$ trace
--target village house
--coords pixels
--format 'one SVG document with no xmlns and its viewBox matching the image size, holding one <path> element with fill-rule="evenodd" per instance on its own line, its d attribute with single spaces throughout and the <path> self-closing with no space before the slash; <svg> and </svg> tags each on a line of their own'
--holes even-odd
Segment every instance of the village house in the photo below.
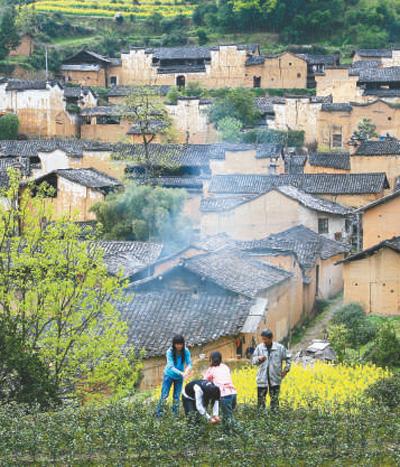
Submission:
<svg viewBox="0 0 400 467">
<path fill-rule="evenodd" d="M 391 138 L 387 138 L 383 140 L 370 140 L 362 142 L 361 144 L 351 156 L 351 173 L 363 173 L 380 171 L 385 172 L 391 188 L 395 187 L 396 181 L 400 174 L 400 141 Z"/>
<path fill-rule="evenodd" d="M 360 222 L 361 226 L 361 231 L 360 236 L 362 239 L 362 248 L 367 249 L 375 245 L 384 240 L 397 236 L 400 232 L 400 191 L 395 191 L 385 196 L 354 211 L 361 216 Z"/>
<path fill-rule="evenodd" d="M 159 243 L 134 241 L 97 241 L 92 244 L 92 247 L 100 249 L 104 252 L 104 262 L 107 268 L 108 273 L 115 276 L 120 276 L 122 280 L 127 280 L 130 282 L 139 280 L 145 277 L 151 276 L 153 272 L 153 265 L 159 258 L 163 249 L 163 245 Z"/>
<path fill-rule="evenodd" d="M 251 175 L 241 174 L 213 176 L 210 181 L 205 183 L 204 192 L 205 197 L 229 197 L 233 198 L 240 197 L 256 196 L 269 191 L 273 188 L 285 185 L 292 185 L 307 193 L 341 204 L 347 207 L 359 207 L 382 197 L 389 186 L 385 173 L 347 174 L 331 174 L 319 174 L 271 175 Z"/>
<path fill-rule="evenodd" d="M 137 349 L 145 351 L 143 374 L 141 389 L 153 388 L 161 383 L 165 364 L 165 354 L 171 344 L 173 336 L 178 333 L 184 335 L 194 361 L 206 358 L 213 351 L 220 351 L 226 361 L 237 357 L 237 342 L 242 330 L 246 331 L 244 337 L 246 346 L 250 346 L 251 338 L 246 339 L 247 334 L 255 334 L 260 326 L 264 325 L 264 318 L 266 303 L 265 299 L 252 299 L 239 295 L 196 293 L 189 291 L 162 290 L 158 291 L 139 292 L 127 288 L 125 299 L 119 305 L 122 318 L 128 323 L 128 335 L 129 343 Z"/>
<path fill-rule="evenodd" d="M 91 51 L 83 50 L 73 56 L 65 60 L 61 66 L 61 71 L 63 75 L 65 82 L 79 84 L 85 86 L 96 86 L 105 87 L 119 84 L 118 83 L 114 76 L 114 70 L 119 68 L 121 64 L 120 59 L 109 58 Z"/>
<path fill-rule="evenodd" d="M 340 240 L 347 239 L 348 235 L 347 230 L 346 216 L 351 213 L 351 209 L 307 193 L 293 186 L 283 186 L 275 187 L 268 191 L 254 196 L 232 197 L 211 197 L 203 199 L 201 205 L 202 216 L 201 221 L 201 231 L 203 235 L 213 235 L 225 233 L 235 239 L 242 240 L 251 240 L 264 238 L 270 234 L 280 232 L 294 226 L 301 224 L 332 239 Z"/>
<path fill-rule="evenodd" d="M 286 230 L 259 240 L 236 242 L 239 248 L 256 256 L 259 260 L 263 260 L 296 274 L 296 281 L 302 285 L 302 292 L 300 298 L 302 302 L 302 311 L 303 317 L 308 315 L 313 311 L 316 299 L 325 299 L 333 297 L 343 289 L 343 275 L 342 266 L 335 263 L 343 259 L 350 249 L 349 245 L 329 239 L 301 225 Z M 296 273 L 298 264 L 301 269 L 301 278 Z"/>
<path fill-rule="evenodd" d="M 343 150 L 351 140 L 352 135 L 357 129 L 360 122 L 364 119 L 369 119 L 376 127 L 376 132 L 382 136 L 390 135 L 391 137 L 400 138 L 400 108 L 396 105 L 388 103 L 382 100 L 377 100 L 373 102 L 363 104 L 355 103 L 344 103 L 322 104 L 318 120 L 318 146 L 321 151 L 330 150 Z"/>
<path fill-rule="evenodd" d="M 387 67 L 400 65 L 400 49 L 395 48 L 391 49 L 360 49 L 356 50 L 353 54 L 353 64 L 358 62 L 365 61 L 377 61 L 383 66 Z"/>
<path fill-rule="evenodd" d="M 7 79 L 2 79 L 0 83 L 0 114 L 13 113 L 17 115 L 20 123 L 19 132 L 27 136 L 41 138 L 62 137 L 79 137 L 79 120 L 78 113 L 80 108 L 96 105 L 97 98 L 90 89 L 78 87 L 72 88 L 67 87 L 63 88 L 59 83 L 55 82 Z"/>
<path fill-rule="evenodd" d="M 344 289 L 344 303 L 356 302 L 361 304 L 366 312 L 377 315 L 400 315 L 400 237 L 398 236 L 383 241 L 370 247 L 343 260 L 339 264 L 343 266 Z"/>
<path fill-rule="evenodd" d="M 119 105 L 123 104 L 127 97 L 132 94 L 141 92 L 143 88 L 142 86 L 123 86 L 117 85 L 113 86 L 107 90 L 107 100 L 110 105 Z M 147 86 L 153 93 L 161 98 L 165 98 L 170 88 L 170 85 L 164 85 L 160 86 Z"/>
<path fill-rule="evenodd" d="M 54 193 L 49 194 L 48 200 L 53 209 L 56 217 L 60 217 L 64 215 L 72 215 L 76 221 L 86 221 L 95 219 L 95 215 L 91 210 L 93 205 L 104 200 L 106 195 L 111 192 L 122 188 L 122 184 L 118 180 L 92 168 L 85 169 L 59 169 L 42 176 L 34 180 L 34 185 L 39 185 L 44 182 L 54 189 Z M 26 184 L 21 190 L 27 189 Z"/>
<path fill-rule="evenodd" d="M 105 57 L 94 52 L 82 51 L 65 61 L 61 67 L 65 80 L 85 85 L 112 86 L 136 86 L 140 85 L 173 86 L 183 87 L 189 83 L 198 83 L 208 88 L 236 87 L 297 88 L 315 87 L 315 74 L 329 64 L 338 64 L 338 56 L 327 56 L 286 52 L 276 55 L 261 55 L 258 45 L 222 45 L 210 47 L 175 47 L 149 48 L 133 47 L 126 51 L 122 51 L 120 59 Z"/>
</svg>

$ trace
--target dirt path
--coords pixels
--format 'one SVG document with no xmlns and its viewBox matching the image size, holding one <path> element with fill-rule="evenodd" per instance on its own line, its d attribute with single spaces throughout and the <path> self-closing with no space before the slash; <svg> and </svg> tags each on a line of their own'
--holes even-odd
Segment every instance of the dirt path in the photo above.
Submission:
<svg viewBox="0 0 400 467">
<path fill-rule="evenodd" d="M 333 301 L 326 310 L 325 310 L 313 320 L 307 328 L 300 342 L 292 346 L 291 346 L 290 350 L 293 355 L 302 349 L 306 348 L 310 344 L 313 339 L 322 339 L 323 337 L 324 331 L 332 317 L 334 312 L 338 306 L 342 305 L 342 297 L 339 297 Z"/>
</svg>

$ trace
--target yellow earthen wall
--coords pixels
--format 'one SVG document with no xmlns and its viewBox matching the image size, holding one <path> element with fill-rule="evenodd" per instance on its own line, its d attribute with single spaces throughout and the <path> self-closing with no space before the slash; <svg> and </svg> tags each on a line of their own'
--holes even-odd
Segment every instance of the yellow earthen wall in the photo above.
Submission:
<svg viewBox="0 0 400 467">
<path fill-rule="evenodd" d="M 70 83 L 79 84 L 83 86 L 98 86 L 103 87 L 107 86 L 106 79 L 106 75 L 105 71 L 102 67 L 99 71 L 80 71 L 76 70 L 72 71 L 71 70 L 67 71 L 63 71 L 63 75 L 66 82 Z"/>
<path fill-rule="evenodd" d="M 353 155 L 351 158 L 351 173 L 368 173 L 385 172 L 389 182 L 390 188 L 395 188 L 396 180 L 400 175 L 400 156 L 392 155 L 394 156 L 359 156 Z"/>
<path fill-rule="evenodd" d="M 330 96 L 331 94 L 334 103 L 357 102 L 363 102 L 362 91 L 357 86 L 358 76 L 349 76 L 348 69 L 346 68 L 341 68 L 329 69 L 328 67 L 323 75 L 316 75 L 316 81 L 317 85 L 316 90 L 316 96 Z"/>
<path fill-rule="evenodd" d="M 356 302 L 361 304 L 367 313 L 387 315 L 400 315 L 400 255 L 389 248 L 383 248 L 371 256 L 361 260 L 349 262 L 344 264 L 344 303 Z"/>
</svg>

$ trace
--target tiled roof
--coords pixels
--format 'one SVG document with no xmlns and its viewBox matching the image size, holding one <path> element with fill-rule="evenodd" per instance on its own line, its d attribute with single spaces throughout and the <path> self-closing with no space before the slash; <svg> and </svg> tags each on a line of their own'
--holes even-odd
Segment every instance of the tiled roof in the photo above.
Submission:
<svg viewBox="0 0 400 467">
<path fill-rule="evenodd" d="M 305 53 L 301 54 L 295 54 L 301 58 L 305 59 L 309 65 L 317 65 L 334 66 L 338 64 L 339 60 L 339 56 L 337 55 L 330 55 L 314 54 Z"/>
<path fill-rule="evenodd" d="M 68 86 L 64 87 L 64 96 L 68 98 L 80 98 L 82 94 L 85 95 L 92 91 L 89 87 L 73 86 Z"/>
<path fill-rule="evenodd" d="M 183 264 L 184 268 L 201 277 L 210 281 L 223 288 L 250 298 L 255 298 L 259 293 L 277 285 L 290 278 L 292 274 L 286 271 L 259 261 L 255 260 L 249 256 L 237 250 L 232 250 L 229 248 L 197 256 L 185 260 Z"/>
<path fill-rule="evenodd" d="M 387 239 L 369 248 L 352 255 L 337 263 L 346 263 L 363 259 L 370 256 L 374 254 L 378 251 L 383 248 L 389 248 L 395 252 L 400 253 L 400 235 L 391 239 Z"/>
<path fill-rule="evenodd" d="M 130 177 L 138 183 L 143 183 L 152 185 L 157 186 L 161 186 L 167 188 L 184 188 L 189 190 L 193 190 L 200 191 L 203 189 L 204 177 L 196 176 L 160 176 L 162 177 L 146 178 L 148 179 L 137 177 L 139 178 Z"/>
<path fill-rule="evenodd" d="M 309 164 L 315 166 L 331 168 L 347 170 L 350 170 L 350 154 L 347 152 L 320 152 L 316 153 L 311 153 L 308 158 Z"/>
<path fill-rule="evenodd" d="M 348 103 L 324 103 L 326 104 L 322 104 L 321 110 L 327 112 L 351 112 L 352 110 L 352 105 Z"/>
<path fill-rule="evenodd" d="M 297 187 L 307 193 L 316 194 L 351 194 L 380 193 L 384 188 L 388 188 L 388 183 L 385 173 L 367 173 L 365 174 L 309 174 L 287 175 L 217 175 L 212 177 L 209 188 L 209 193 L 213 194 L 244 195 L 256 195 L 270 190 L 271 188 L 284 185 L 292 185 Z"/>
<path fill-rule="evenodd" d="M 7 91 L 18 90 L 16 91 L 33 90 L 43 90 L 47 89 L 47 82 L 44 80 L 25 80 L 11 79 L 10 81 L 9 79 L 6 88 Z"/>
<path fill-rule="evenodd" d="M 400 191 L 400 176 L 396 178 L 395 184 L 394 191 Z"/>
<path fill-rule="evenodd" d="M 306 155 L 298 154 L 289 154 L 285 156 L 285 172 L 290 175 L 301 174 L 305 173 L 304 172 L 304 167 L 307 160 L 307 156 Z"/>
<path fill-rule="evenodd" d="M 368 88 L 363 90 L 363 95 L 366 96 L 375 96 L 379 98 L 383 98 L 400 97 L 400 89 L 372 89 Z"/>
<path fill-rule="evenodd" d="M 359 83 L 366 83 L 377 82 L 381 83 L 400 82 L 400 66 L 396 66 L 392 67 L 386 67 L 365 69 L 361 70 L 359 76 Z"/>
<path fill-rule="evenodd" d="M 220 233 L 215 235 L 204 237 L 192 243 L 192 245 L 198 248 L 211 252 L 219 250 L 223 248 L 230 247 L 236 247 L 236 241 L 224 233 Z"/>
<path fill-rule="evenodd" d="M 390 49 L 358 49 L 355 53 L 361 57 L 372 58 L 391 58 L 392 56 L 392 50 Z"/>
<path fill-rule="evenodd" d="M 289 197 L 296 200 L 304 206 L 312 210 L 337 215 L 343 216 L 350 213 L 352 210 L 341 205 L 340 204 L 311 195 L 293 186 L 287 185 L 289 186 L 281 186 L 274 189 Z"/>
<path fill-rule="evenodd" d="M 285 104 L 286 100 L 282 97 L 268 96 L 259 96 L 261 97 L 256 97 L 255 102 L 257 108 L 260 112 L 264 114 L 267 113 L 273 113 L 274 111 L 274 104 Z"/>
<path fill-rule="evenodd" d="M 357 61 L 352 63 L 348 70 L 349 74 L 349 76 L 358 76 L 362 70 L 369 69 L 377 68 L 382 66 L 381 61 L 377 60 L 360 60 L 362 61 Z"/>
<path fill-rule="evenodd" d="M 163 47 L 161 48 L 151 49 L 147 49 L 145 53 L 152 53 L 154 58 L 161 60 L 194 59 L 211 59 L 210 49 L 207 47 Z"/>
<path fill-rule="evenodd" d="M 249 66 L 258 65 L 264 64 L 265 62 L 266 57 L 262 55 L 254 55 L 256 56 L 251 56 L 246 59 L 245 66 Z"/>
<path fill-rule="evenodd" d="M 202 293 L 158 291 L 145 293 L 132 291 L 127 289 L 125 299 L 118 306 L 122 316 L 128 325 L 128 342 L 138 350 L 145 349 L 147 358 L 163 355 L 170 346 L 173 336 L 177 334 L 183 334 L 189 347 L 206 344 L 225 336 L 234 336 L 238 334 L 250 313 L 255 301 L 242 296 L 210 295 Z"/>
<path fill-rule="evenodd" d="M 251 241 L 238 241 L 237 246 L 246 251 L 262 251 L 269 250 L 279 252 L 291 252 L 295 253 L 301 266 L 306 269 L 314 266 L 318 258 L 325 259 L 341 254 L 346 253 L 350 250 L 350 246 L 327 238 L 307 228 L 302 225 L 298 225 L 279 233 L 270 235 L 264 239 Z"/>
<path fill-rule="evenodd" d="M 134 274 L 144 269 L 156 261 L 159 257 L 162 251 L 163 245 L 149 242 L 119 241 L 100 241 L 95 243 L 96 246 L 104 250 L 104 261 L 107 267 L 108 273 L 117 275 L 121 270 L 124 278 L 130 277 Z"/>
<path fill-rule="evenodd" d="M 81 116 L 119 116 L 121 113 L 121 108 L 118 106 L 111 105 L 109 106 L 99 106 L 87 108 L 82 109 L 80 113 Z"/>
<path fill-rule="evenodd" d="M 125 97 L 131 94 L 141 92 L 143 89 L 143 87 L 125 86 L 113 86 L 108 90 L 107 95 L 110 97 Z M 167 94 L 171 86 L 167 85 L 162 85 L 158 86 L 149 86 L 149 88 L 156 93 L 164 96 Z"/>
<path fill-rule="evenodd" d="M 140 122 L 134 123 L 129 129 L 127 133 L 129 135 L 142 135 L 143 133 L 148 134 L 154 134 L 162 131 L 167 128 L 167 123 L 163 121 L 157 120 L 148 120 L 144 122 L 144 127 L 141 126 Z"/>
<path fill-rule="evenodd" d="M 99 64 L 64 64 L 60 66 L 61 71 L 81 71 L 92 72 L 96 72 L 100 71 L 101 68 Z"/>
<path fill-rule="evenodd" d="M 189 65 L 183 64 L 181 65 L 165 66 L 161 66 L 157 68 L 157 73 L 160 74 L 165 74 L 186 73 L 201 73 L 206 71 L 206 69 L 205 65 Z"/>
<path fill-rule="evenodd" d="M 202 198 L 200 208 L 202 212 L 221 212 L 230 210 L 235 208 L 250 201 L 255 199 L 258 196 L 245 196 L 241 197 L 232 197 L 234 198 L 226 197 L 216 197 Z"/>
<path fill-rule="evenodd" d="M 379 141 L 371 140 L 362 142 L 362 143 L 357 149 L 354 155 L 359 156 L 372 156 L 395 155 L 400 155 L 400 141 L 393 139 L 387 139 Z"/>
<path fill-rule="evenodd" d="M 81 169 L 59 169 L 55 171 L 56 174 L 72 182 L 79 184 L 83 186 L 101 191 L 110 191 L 108 190 L 121 187 L 122 185 L 120 181 L 108 175 L 93 168 L 83 168 Z"/>
</svg>

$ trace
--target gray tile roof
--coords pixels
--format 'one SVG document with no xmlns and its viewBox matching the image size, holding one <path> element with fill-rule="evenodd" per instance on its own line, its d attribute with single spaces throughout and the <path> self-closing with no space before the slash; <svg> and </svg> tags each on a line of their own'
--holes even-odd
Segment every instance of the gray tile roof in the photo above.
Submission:
<svg viewBox="0 0 400 467">
<path fill-rule="evenodd" d="M 117 116 L 121 115 L 121 108 L 118 106 L 114 105 L 110 105 L 108 106 L 99 106 L 87 108 L 82 109 L 80 113 L 81 116 Z"/>
<path fill-rule="evenodd" d="M 142 183 L 149 184 L 155 186 L 161 186 L 167 188 L 184 188 L 189 190 L 202 191 L 204 182 L 204 177 L 198 176 L 161 176 L 159 177 L 150 178 L 132 177 L 128 177 L 130 178 L 138 183 Z"/>
<path fill-rule="evenodd" d="M 309 65 L 317 65 L 334 66 L 339 64 L 339 55 L 337 54 L 328 55 L 318 54 L 302 53 L 304 54 L 296 54 L 297 56 L 306 60 Z"/>
<path fill-rule="evenodd" d="M 127 86 L 112 86 L 107 92 L 108 97 L 125 97 L 131 94 L 141 92 L 143 89 L 143 87 Z M 168 92 L 171 86 L 167 85 L 162 85 L 158 86 L 149 86 L 150 89 L 156 93 L 165 96 Z"/>
<path fill-rule="evenodd" d="M 206 47 L 163 47 L 161 48 L 151 49 L 147 49 L 145 53 L 152 53 L 154 58 L 161 60 L 196 59 L 211 59 L 210 48 Z"/>
<path fill-rule="evenodd" d="M 359 83 L 371 83 L 375 82 L 384 83 L 400 82 L 400 66 L 395 66 L 393 67 L 386 67 L 365 69 L 361 70 L 359 74 Z"/>
<path fill-rule="evenodd" d="M 27 80 L 11 79 L 7 81 L 6 91 L 10 91 L 39 90 L 43 90 L 47 89 L 47 82 L 44 80 Z"/>
<path fill-rule="evenodd" d="M 202 212 L 221 212 L 230 210 L 255 199 L 258 196 L 244 196 L 240 197 L 214 197 L 202 198 L 200 208 Z"/>
<path fill-rule="evenodd" d="M 162 244 L 147 242 L 125 241 L 100 241 L 95 243 L 96 246 L 104 251 L 104 261 L 109 273 L 115 275 L 122 271 L 123 277 L 128 278 L 141 271 L 155 262 L 160 256 L 163 246 Z"/>
<path fill-rule="evenodd" d="M 352 110 L 352 105 L 348 103 L 324 103 L 326 104 L 322 104 L 321 111 L 328 112 L 351 112 Z"/>
<path fill-rule="evenodd" d="M 350 170 L 350 154 L 347 152 L 319 152 L 315 153 L 311 153 L 308 158 L 309 164 L 315 166 L 331 168 L 347 170 Z"/>
<path fill-rule="evenodd" d="M 400 141 L 393 139 L 387 139 L 379 141 L 371 140 L 362 142 L 353 155 L 360 156 L 377 156 L 396 155 L 400 155 Z"/>
<path fill-rule="evenodd" d="M 313 210 L 334 215 L 344 216 L 352 212 L 352 210 L 338 203 L 332 202 L 304 192 L 293 186 L 288 185 L 286 186 L 281 186 L 274 189 L 289 197 L 297 201 L 304 206 L 312 210 Z"/>
<path fill-rule="evenodd" d="M 387 239 L 369 248 L 347 257 L 343 260 L 342 260 L 337 263 L 346 263 L 363 259 L 368 257 L 374 254 L 378 251 L 383 248 L 389 248 L 394 251 L 400 254 L 400 235 L 391 239 Z"/>
<path fill-rule="evenodd" d="M 216 251 L 228 247 L 236 247 L 236 241 L 224 233 L 220 233 L 215 235 L 204 237 L 192 243 L 192 245 L 198 248 L 208 251 Z"/>
<path fill-rule="evenodd" d="M 88 188 L 107 192 L 107 191 L 121 187 L 122 185 L 120 181 L 108 175 L 93 168 L 83 168 L 81 169 L 59 169 L 55 171 L 57 175 L 66 179 L 72 182 L 79 184 Z"/>
<path fill-rule="evenodd" d="M 145 131 L 145 134 L 155 134 L 164 130 L 167 128 L 167 123 L 163 121 L 158 120 L 148 120 L 142 123 L 144 124 L 143 128 L 139 122 L 133 124 L 129 129 L 127 133 L 129 135 L 142 135 Z"/>
<path fill-rule="evenodd" d="M 375 96 L 379 98 L 387 98 L 400 97 L 400 89 L 364 89 L 363 94 L 365 96 Z"/>
<path fill-rule="evenodd" d="M 348 70 L 349 74 L 349 76 L 358 76 L 362 70 L 369 69 L 377 68 L 382 66 L 382 65 L 380 60 L 360 60 L 362 61 L 357 61 L 352 63 Z"/>
<path fill-rule="evenodd" d="M 360 49 L 356 50 L 356 52 L 360 57 L 373 58 L 392 58 L 392 50 L 390 49 Z"/>
<path fill-rule="evenodd" d="M 65 86 L 64 89 L 64 96 L 67 98 L 79 98 L 83 95 L 87 95 L 89 92 L 93 92 L 89 87 L 73 86 Z"/>
<path fill-rule="evenodd" d="M 400 191 L 400 176 L 396 178 L 395 184 L 394 191 Z"/>
<path fill-rule="evenodd" d="M 255 104 L 258 110 L 263 114 L 269 113 L 273 113 L 274 111 L 274 104 L 285 104 L 286 100 L 284 97 L 264 96 L 259 96 L 261 97 L 256 97 L 255 102 Z"/>
<path fill-rule="evenodd" d="M 99 64 L 64 64 L 60 66 L 61 71 L 79 71 L 96 72 L 100 71 L 101 68 Z"/>
<path fill-rule="evenodd" d="M 212 177 L 209 188 L 209 194 L 246 195 L 256 195 L 268 191 L 272 188 L 284 185 L 292 185 L 297 187 L 307 193 L 314 194 L 351 194 L 380 193 L 384 189 L 389 187 L 385 173 L 367 173 L 365 174 L 309 174 L 287 175 L 217 175 Z"/>
<path fill-rule="evenodd" d="M 184 261 L 183 267 L 195 274 L 214 283 L 223 288 L 250 298 L 254 298 L 260 293 L 283 282 L 290 278 L 292 274 L 286 271 L 256 260 L 245 254 L 238 251 L 227 248 L 219 251 L 193 257 Z"/>
<path fill-rule="evenodd" d="M 138 350 L 145 349 L 147 358 L 163 355 L 170 346 L 173 336 L 177 334 L 183 334 L 189 347 L 203 345 L 225 336 L 233 336 L 238 335 L 256 301 L 241 296 L 211 295 L 200 293 L 160 291 L 156 292 L 138 292 L 127 289 L 125 300 L 117 305 L 123 318 L 128 323 L 128 342 Z"/>
<path fill-rule="evenodd" d="M 306 155 L 298 154 L 289 154 L 285 156 L 285 172 L 290 175 L 301 174 L 305 173 L 304 172 L 304 167 L 307 160 L 307 156 Z"/>
<path fill-rule="evenodd" d="M 246 59 L 245 66 L 261 65 L 265 63 L 266 57 L 262 55 L 258 55 L 254 56 L 251 56 Z"/>
<path fill-rule="evenodd" d="M 302 225 L 298 225 L 279 233 L 270 235 L 264 239 L 251 241 L 238 241 L 237 246 L 246 251 L 252 251 L 291 252 L 295 254 L 301 266 L 305 269 L 312 268 L 316 263 L 319 257 L 324 260 L 337 255 L 349 252 L 350 246 L 327 238 L 307 228 Z"/>
</svg>

